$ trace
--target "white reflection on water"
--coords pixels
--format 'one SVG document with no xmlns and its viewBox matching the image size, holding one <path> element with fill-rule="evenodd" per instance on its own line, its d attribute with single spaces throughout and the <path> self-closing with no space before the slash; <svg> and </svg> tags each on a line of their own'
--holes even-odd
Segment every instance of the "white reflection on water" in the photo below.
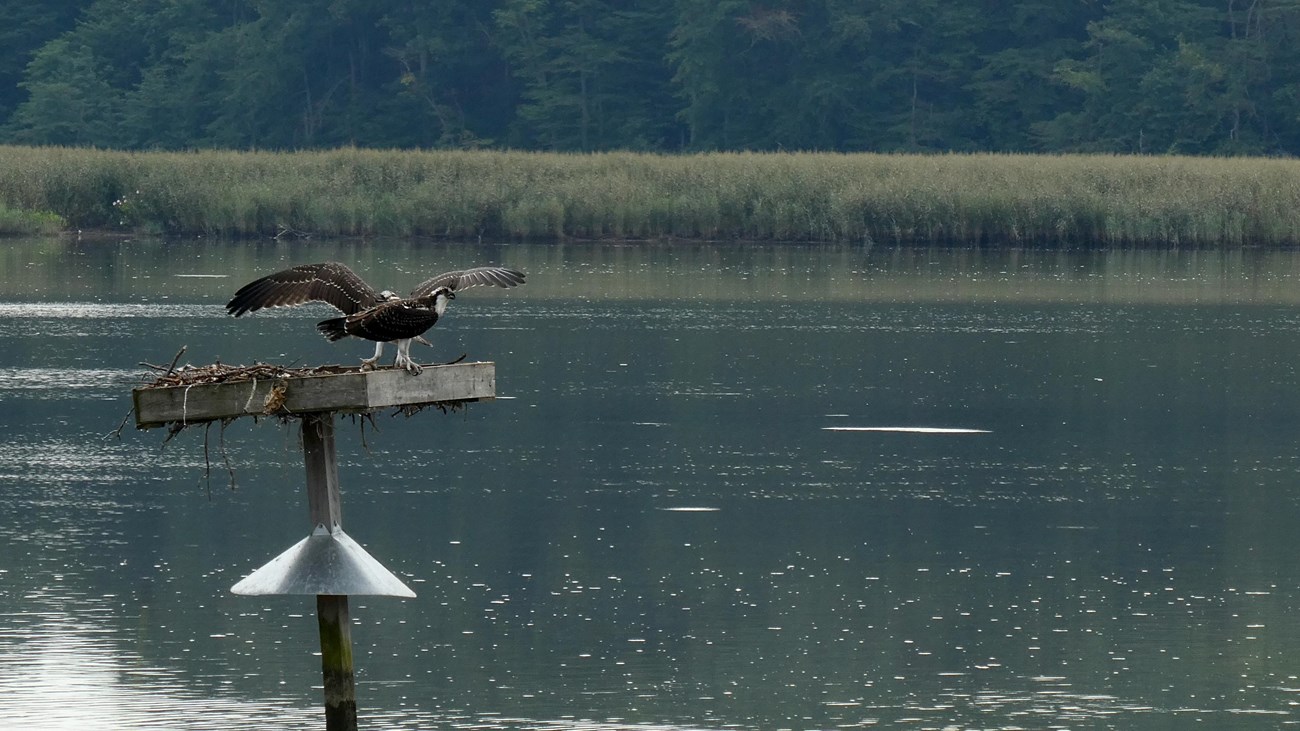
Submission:
<svg viewBox="0 0 1300 731">
<path fill-rule="evenodd" d="M 501 718 L 499 726 L 490 725 L 488 718 L 480 717 L 477 724 L 471 728 L 495 729 L 536 729 L 536 731 L 698 731 L 704 727 L 653 724 L 625 724 L 587 720 L 543 720 L 539 721 L 520 718 Z"/>
<path fill-rule="evenodd" d="M 144 728 L 193 728 L 195 719 L 201 718 L 207 728 L 280 728 L 306 725 L 320 716 L 314 709 L 296 707 L 281 701 L 262 699 L 255 700 L 186 687 L 184 676 L 172 668 L 150 665 L 115 641 L 116 633 L 104 626 L 54 610 L 3 615 L 5 630 L 0 633 L 0 666 L 3 670 L 0 686 L 11 727 L 35 731 L 48 729 L 113 730 Z"/>
<path fill-rule="evenodd" d="M 89 731 L 151 728 L 170 729 L 236 728 L 249 730 L 321 727 L 324 711 L 312 701 L 319 696 L 320 686 L 280 689 L 297 700 L 251 697 L 227 688 L 237 679 L 214 659 L 211 669 L 217 672 L 196 682 L 196 676 L 164 663 L 150 663 L 125 646 L 126 638 L 113 625 L 115 612 L 94 597 L 64 597 L 78 602 L 77 615 L 44 605 L 28 611 L 0 614 L 0 706 L 10 727 L 31 731 Z M 385 683 L 358 680 L 361 727 L 415 729 L 443 728 L 497 730 L 606 731 L 694 731 L 703 727 L 566 717 L 533 719 L 493 712 L 449 710 L 438 711 L 366 709 L 367 691 Z M 244 680 L 263 673 L 255 667 L 241 675 Z"/>
<path fill-rule="evenodd" d="M 0 442 L 0 480 L 6 481 L 6 498 L 29 500 L 34 498 L 28 491 L 34 486 L 60 488 L 54 492 L 42 492 L 44 496 L 77 491 L 81 485 L 90 484 L 101 486 L 129 482 L 138 479 L 135 470 L 157 459 L 143 459 L 138 451 L 122 447 L 115 441 L 100 439 L 54 438 L 42 440 L 12 439 Z M 186 455 L 187 462 L 193 463 L 192 455 Z"/>
<path fill-rule="evenodd" d="M 12 303 L 0 303 L 0 318 L 53 319 L 59 320 L 74 319 L 98 319 L 117 320 L 125 318 L 184 318 L 209 317 L 224 312 L 219 305 L 143 303 L 54 302 Z"/>
<path fill-rule="evenodd" d="M 200 729 L 233 728 L 249 730 L 321 727 L 324 712 L 318 707 L 276 699 L 243 697 L 237 693 L 189 686 L 190 678 L 173 667 L 150 664 L 122 646 L 116 632 L 91 620 L 79 619 L 54 609 L 0 615 L 0 689 L 8 727 L 32 731 L 120 731 L 124 729 Z M 364 706 L 365 688 L 375 685 L 361 682 L 358 691 L 361 698 L 361 727 L 392 728 L 433 728 L 570 731 L 693 731 L 700 727 L 599 721 L 576 718 L 532 719 L 488 713 L 367 712 Z M 298 696 L 319 694 L 317 686 Z"/>
<path fill-rule="evenodd" d="M 54 396 L 64 391 L 77 391 L 77 398 L 103 398 L 113 400 L 122 398 L 123 390 L 138 385 L 142 382 L 142 370 L 67 368 L 10 368 L 0 370 L 0 391 L 42 391 Z"/>
<path fill-rule="evenodd" d="M 886 426 L 884 427 L 823 427 L 823 431 L 866 432 L 883 432 L 929 434 L 984 434 L 991 433 L 991 430 L 961 428 L 901 426 Z"/>
</svg>

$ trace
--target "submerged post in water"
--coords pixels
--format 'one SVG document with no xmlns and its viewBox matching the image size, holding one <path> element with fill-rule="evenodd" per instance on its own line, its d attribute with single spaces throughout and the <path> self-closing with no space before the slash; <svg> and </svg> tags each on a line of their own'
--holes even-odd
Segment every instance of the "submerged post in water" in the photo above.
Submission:
<svg viewBox="0 0 1300 731">
<path fill-rule="evenodd" d="M 327 731 L 341 730 L 352 731 L 358 728 L 353 658 L 350 631 L 347 595 L 317 595 L 317 609 L 321 646 L 326 726 Z"/>
</svg>

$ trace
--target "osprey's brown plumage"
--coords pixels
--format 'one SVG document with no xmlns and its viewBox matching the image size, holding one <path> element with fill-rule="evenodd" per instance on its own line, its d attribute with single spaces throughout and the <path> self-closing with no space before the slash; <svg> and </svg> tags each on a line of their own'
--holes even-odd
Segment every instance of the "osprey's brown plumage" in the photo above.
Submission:
<svg viewBox="0 0 1300 731">
<path fill-rule="evenodd" d="M 426 296 L 403 299 L 393 299 L 351 315 L 325 320 L 317 324 L 317 328 L 328 340 L 333 341 L 352 336 L 378 342 L 388 342 L 403 339 L 412 339 L 424 333 L 435 324 L 445 309 L 447 301 L 455 298 L 454 292 L 444 285 Z"/>
<path fill-rule="evenodd" d="M 513 287 L 525 283 L 525 274 L 505 267 L 480 267 L 443 273 L 421 282 L 405 300 L 389 291 L 377 292 L 346 266 L 336 261 L 293 267 L 264 277 L 241 287 L 227 305 L 228 313 L 237 317 L 263 308 L 298 305 L 310 302 L 326 302 L 341 311 L 344 316 L 318 322 L 317 329 L 332 342 L 350 335 L 377 342 L 375 356 L 362 362 L 373 367 L 382 353 L 383 342 L 396 342 L 399 349 L 395 365 L 418 373 L 421 367 L 409 357 L 409 345 L 435 324 L 457 291 L 479 286 Z"/>
</svg>

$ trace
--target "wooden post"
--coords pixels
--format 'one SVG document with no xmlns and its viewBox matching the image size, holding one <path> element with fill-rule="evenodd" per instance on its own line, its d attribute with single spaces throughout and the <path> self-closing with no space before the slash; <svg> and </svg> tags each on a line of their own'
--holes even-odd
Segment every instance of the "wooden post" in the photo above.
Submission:
<svg viewBox="0 0 1300 731">
<path fill-rule="evenodd" d="M 354 731 L 358 728 L 354 670 L 347 595 L 317 595 L 317 609 L 321 648 L 326 723 L 326 731 Z M 305 415 L 302 424 L 302 438 L 306 465 L 309 512 L 312 526 L 322 525 L 331 530 L 341 527 L 341 497 L 337 472 L 333 413 L 325 412 Z"/>
<path fill-rule="evenodd" d="M 327 731 L 357 731 L 358 722 L 348 600 L 347 595 L 317 595 L 317 609 L 321 643 L 326 725 Z"/>
<path fill-rule="evenodd" d="M 334 416 L 332 412 L 320 412 L 304 415 L 301 426 L 306 472 L 309 515 L 313 529 L 320 524 L 330 531 L 341 526 L 341 498 L 337 470 L 337 458 L 334 434 Z"/>
</svg>

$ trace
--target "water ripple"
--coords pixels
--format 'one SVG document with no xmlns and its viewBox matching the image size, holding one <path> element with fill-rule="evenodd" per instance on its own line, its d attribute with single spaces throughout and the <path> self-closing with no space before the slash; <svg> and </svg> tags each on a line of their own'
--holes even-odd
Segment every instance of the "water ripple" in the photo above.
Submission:
<svg viewBox="0 0 1300 731">
<path fill-rule="evenodd" d="M 140 369 L 86 368 L 0 368 L 0 391 L 39 392 L 46 399 L 68 391 L 77 391 L 76 398 L 96 397 L 111 398 L 121 398 L 125 390 L 141 384 L 145 376 Z"/>
<path fill-rule="evenodd" d="M 225 314 L 222 306 L 215 304 L 122 303 L 74 302 L 54 302 L 6 303 L 0 302 L 0 317 L 28 319 L 70 319 L 187 318 L 208 317 Z"/>
</svg>

